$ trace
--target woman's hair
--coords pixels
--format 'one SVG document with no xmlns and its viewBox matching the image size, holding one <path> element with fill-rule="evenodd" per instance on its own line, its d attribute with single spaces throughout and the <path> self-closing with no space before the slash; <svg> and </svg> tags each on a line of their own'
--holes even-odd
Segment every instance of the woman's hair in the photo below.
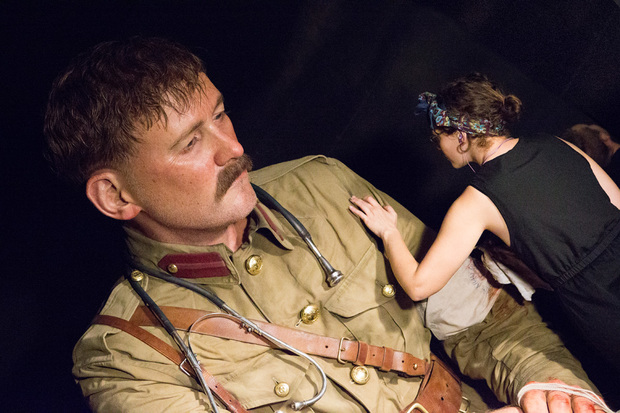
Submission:
<svg viewBox="0 0 620 413">
<path fill-rule="evenodd" d="M 65 71 L 59 75 L 53 84 L 46 110 L 44 125 L 47 146 L 46 155 L 55 173 L 75 183 L 84 183 L 96 169 L 108 167 L 121 168 L 130 156 L 138 139 L 135 132 L 140 128 L 149 128 L 159 121 L 167 122 L 166 109 L 171 108 L 179 112 L 186 110 L 194 93 L 202 88 L 199 76 L 205 70 L 200 59 L 183 47 L 164 39 L 135 37 L 125 41 L 117 41 L 101 43 L 74 59 Z"/>
<path fill-rule="evenodd" d="M 487 121 L 491 124 L 495 135 L 509 135 L 508 125 L 517 121 L 520 115 L 522 104 L 520 99 L 511 94 L 505 95 L 495 83 L 489 80 L 486 76 L 479 73 L 473 73 L 457 79 L 443 87 L 437 95 L 438 102 L 450 115 L 459 116 L 482 122 Z M 469 133 L 471 138 L 477 138 L 484 137 L 484 134 Z M 449 127 L 445 132 L 451 133 L 456 132 L 456 128 Z"/>
</svg>

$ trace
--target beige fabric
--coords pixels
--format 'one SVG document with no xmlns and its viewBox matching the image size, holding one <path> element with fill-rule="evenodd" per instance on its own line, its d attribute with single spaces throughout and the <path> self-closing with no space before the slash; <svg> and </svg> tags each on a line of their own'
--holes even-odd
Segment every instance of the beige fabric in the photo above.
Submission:
<svg viewBox="0 0 620 413">
<path fill-rule="evenodd" d="M 382 287 L 395 282 L 375 239 L 347 209 L 350 195 L 373 195 L 382 202 L 389 202 L 399 213 L 399 227 L 413 253 L 420 257 L 433 235 L 422 223 L 394 201 L 335 160 L 322 157 L 310 157 L 277 165 L 252 173 L 252 180 L 273 195 L 307 227 L 319 248 L 335 267 L 344 273 L 345 279 L 333 289 L 326 286 L 324 274 L 304 243 L 278 214 L 268 211 L 263 216 L 257 208 L 252 215 L 249 242 L 233 253 L 223 246 L 201 247 L 157 243 L 132 231 L 128 231 L 128 245 L 135 258 L 145 265 L 154 266 L 164 256 L 171 253 L 220 252 L 232 274 L 225 277 L 192 280 L 216 293 L 229 305 L 245 316 L 332 337 L 345 337 L 409 352 L 420 358 L 428 358 L 431 336 L 413 302 L 399 290 L 395 298 L 384 297 Z M 88 329 L 74 349 L 74 374 L 95 412 L 209 412 L 208 400 L 199 390 L 197 384 L 161 355 L 131 336 L 110 327 L 96 325 Z M 286 409 L 286 401 L 307 399 L 315 394 L 319 383 L 317 370 L 306 361 L 282 351 L 201 335 L 192 335 L 191 343 L 200 360 L 210 373 L 249 409 L 262 412 Z M 522 337 L 513 335 L 512 324 L 500 325 L 499 329 L 490 324 L 484 331 L 500 341 L 501 349 L 489 348 L 490 340 L 477 341 L 464 331 L 451 338 L 451 351 L 472 375 L 485 377 L 503 398 L 511 397 L 516 384 L 541 377 L 551 363 L 555 377 L 575 382 L 573 374 L 546 360 L 545 350 L 564 355 L 562 359 L 580 375 L 584 374 L 557 341 L 539 326 L 540 334 L 525 347 L 518 344 Z M 420 379 L 402 377 L 370 368 L 370 381 L 364 385 L 353 384 L 349 376 L 351 366 L 328 360 L 317 359 L 329 378 L 326 395 L 306 412 L 396 412 L 414 399 Z M 141 284 L 159 305 L 178 306 L 214 311 L 215 307 L 202 296 L 152 277 L 146 277 Z M 120 280 L 100 312 L 128 319 L 141 303 L 126 281 Z M 318 305 L 321 311 L 319 319 L 311 325 L 299 323 L 299 311 L 308 304 Z M 262 256 L 264 269 L 257 275 L 249 275 L 243 263 L 253 254 Z M 292 391 L 285 399 L 274 394 L 275 384 L 286 382 Z M 172 340 L 159 328 L 147 328 L 154 334 L 173 345 Z M 511 320 L 524 330 L 540 320 Z M 473 351 L 461 351 L 458 337 Z M 519 352 L 504 351 L 511 344 Z M 491 357 L 476 346 L 499 356 Z M 503 366 L 510 366 L 510 372 L 504 372 Z"/>
<path fill-rule="evenodd" d="M 492 307 L 500 290 L 491 286 L 487 280 L 476 268 L 471 260 L 466 260 L 456 273 L 441 290 L 420 303 L 417 307 L 426 325 L 438 339 L 443 340 L 450 336 L 463 331 L 469 327 L 484 320 Z"/>
<path fill-rule="evenodd" d="M 478 379 L 484 379 L 500 400 L 504 402 L 516 403 L 518 391 L 529 381 L 545 382 L 551 378 L 556 378 L 587 389 L 595 389 L 583 371 L 581 365 L 564 347 L 559 337 L 549 330 L 530 302 L 520 303 L 512 297 L 520 296 L 515 287 L 509 292 L 502 290 L 492 310 L 484 321 L 471 327 L 465 331 L 450 337 L 443 342 L 446 352 L 457 361 L 461 371 L 470 377 Z"/>
</svg>

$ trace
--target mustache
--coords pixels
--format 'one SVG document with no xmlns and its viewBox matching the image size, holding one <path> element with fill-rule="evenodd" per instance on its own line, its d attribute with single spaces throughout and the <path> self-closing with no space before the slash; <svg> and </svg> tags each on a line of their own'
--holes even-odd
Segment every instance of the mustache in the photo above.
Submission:
<svg viewBox="0 0 620 413">
<path fill-rule="evenodd" d="M 239 176 L 245 171 L 250 172 L 253 167 L 253 163 L 251 159 L 247 154 L 244 154 L 236 159 L 228 165 L 219 173 L 216 189 L 216 199 L 221 199 Z"/>
</svg>

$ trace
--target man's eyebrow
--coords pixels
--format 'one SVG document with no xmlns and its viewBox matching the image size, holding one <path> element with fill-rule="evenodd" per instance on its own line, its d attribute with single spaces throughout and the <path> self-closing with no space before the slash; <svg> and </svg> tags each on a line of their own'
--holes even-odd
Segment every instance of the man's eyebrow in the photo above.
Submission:
<svg viewBox="0 0 620 413">
<path fill-rule="evenodd" d="M 224 96 L 221 94 L 219 94 L 218 99 L 217 97 L 216 103 L 214 107 L 215 108 L 216 108 L 222 104 L 224 103 Z"/>
<path fill-rule="evenodd" d="M 199 120 L 193 124 L 187 129 L 181 133 L 171 146 L 171 150 L 174 148 L 182 142 L 185 138 L 193 133 L 204 125 L 204 120 Z M 222 94 L 220 94 L 215 102 L 214 109 L 223 104 L 224 102 L 224 98 Z"/>
</svg>

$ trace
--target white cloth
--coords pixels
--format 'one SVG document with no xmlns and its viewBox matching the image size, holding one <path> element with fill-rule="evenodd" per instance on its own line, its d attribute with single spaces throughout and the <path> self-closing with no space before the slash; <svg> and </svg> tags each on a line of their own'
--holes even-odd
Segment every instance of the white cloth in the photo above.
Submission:
<svg viewBox="0 0 620 413">
<path fill-rule="evenodd" d="M 486 267 L 495 279 L 495 280 L 501 284 L 513 284 L 518 290 L 525 300 L 530 301 L 535 290 L 531 285 L 518 274 L 512 271 L 500 263 L 496 261 L 489 255 L 487 251 L 483 250 L 482 261 Z"/>
</svg>

